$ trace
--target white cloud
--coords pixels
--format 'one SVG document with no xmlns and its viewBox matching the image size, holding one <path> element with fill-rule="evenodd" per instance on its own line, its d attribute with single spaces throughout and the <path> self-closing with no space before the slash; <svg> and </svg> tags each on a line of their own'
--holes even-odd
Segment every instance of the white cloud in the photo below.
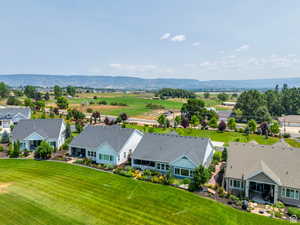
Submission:
<svg viewBox="0 0 300 225">
<path fill-rule="evenodd" d="M 248 44 L 245 44 L 241 46 L 235 50 L 235 51 L 239 52 L 248 50 L 250 47 Z"/>
<path fill-rule="evenodd" d="M 170 33 L 167 33 L 163 34 L 160 38 L 160 40 L 165 40 L 170 38 L 171 34 Z"/>
<path fill-rule="evenodd" d="M 181 42 L 186 40 L 186 36 L 182 34 L 178 35 L 176 35 L 171 38 L 171 41 L 177 42 Z"/>
<path fill-rule="evenodd" d="M 200 44 L 200 42 L 195 42 L 191 45 L 195 46 L 199 46 Z"/>
</svg>

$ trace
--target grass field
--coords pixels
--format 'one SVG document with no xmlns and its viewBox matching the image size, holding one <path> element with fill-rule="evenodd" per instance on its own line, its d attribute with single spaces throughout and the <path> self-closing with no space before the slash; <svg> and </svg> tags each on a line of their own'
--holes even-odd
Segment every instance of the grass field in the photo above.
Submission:
<svg viewBox="0 0 300 225">
<path fill-rule="evenodd" d="M 143 115 L 153 112 L 154 110 L 147 108 L 146 105 L 150 103 L 155 104 L 161 105 L 167 110 L 180 110 L 183 103 L 182 102 L 167 100 L 155 100 L 144 98 L 149 96 L 140 95 L 126 94 L 120 95 L 122 94 L 111 94 L 109 95 L 99 95 L 98 99 L 93 99 L 93 96 L 90 97 L 86 96 L 81 96 L 78 98 L 69 99 L 70 106 L 75 107 L 82 108 L 81 104 L 87 104 L 86 108 L 91 108 L 99 111 L 103 114 L 108 115 L 114 115 L 116 116 L 123 112 L 130 116 L 134 116 Z M 127 106 L 109 106 L 113 102 L 127 104 Z M 100 101 L 105 101 L 109 104 L 101 106 L 97 104 Z M 89 105 L 91 101 L 96 104 Z M 55 103 L 54 99 L 49 103 Z"/>
<path fill-rule="evenodd" d="M 189 129 L 178 128 L 177 127 L 176 132 L 180 135 L 187 136 L 204 137 L 211 138 L 212 142 L 213 141 L 223 142 L 227 144 L 234 141 L 243 142 L 255 141 L 260 144 L 273 144 L 279 141 L 279 139 L 278 138 L 270 137 L 266 140 L 264 136 L 252 134 L 248 136 L 238 132 L 220 132 L 212 130 Z M 159 133 L 168 133 L 174 130 L 173 128 L 154 128 L 154 132 Z M 143 131 L 149 131 L 149 128 L 146 128 L 142 126 L 127 124 L 126 127 L 137 129 Z"/>
<path fill-rule="evenodd" d="M 172 187 L 143 182 L 111 174 L 101 172 L 90 169 L 63 163 L 45 161 L 19 160 L 8 159 L 0 161 L 0 224 L 7 225 L 46 225 L 70 224 L 74 225 L 93 224 L 118 224 L 179 224 L 222 225 L 281 225 L 290 223 L 240 211 L 210 200 L 199 197 L 191 193 L 179 190 Z"/>
</svg>

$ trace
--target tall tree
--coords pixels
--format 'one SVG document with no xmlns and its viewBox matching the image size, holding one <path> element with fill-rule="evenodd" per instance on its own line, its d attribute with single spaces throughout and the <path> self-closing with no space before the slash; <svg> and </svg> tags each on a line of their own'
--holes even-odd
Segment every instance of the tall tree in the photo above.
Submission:
<svg viewBox="0 0 300 225">
<path fill-rule="evenodd" d="M 56 103 L 59 109 L 67 109 L 68 107 L 68 100 L 66 98 L 61 96 L 62 97 L 58 97 Z"/>
<path fill-rule="evenodd" d="M 227 125 L 230 130 L 235 130 L 236 128 L 236 123 L 235 118 L 230 117 L 228 120 Z"/>
<path fill-rule="evenodd" d="M 255 132 L 257 128 L 257 124 L 255 120 L 251 119 L 250 121 L 249 119 L 247 126 L 248 124 L 248 128 L 250 133 L 254 133 Z"/>
<path fill-rule="evenodd" d="M 71 96 L 75 96 L 76 92 L 76 88 L 72 86 L 67 86 L 67 94 Z"/>
<path fill-rule="evenodd" d="M 9 96 L 9 92 L 10 92 L 8 87 L 4 82 L 0 82 L 0 96 L 1 98 L 5 98 Z"/>
<path fill-rule="evenodd" d="M 24 94 L 29 98 L 34 98 L 36 93 L 36 88 L 34 86 L 28 85 L 26 87 L 25 85 Z"/>
<path fill-rule="evenodd" d="M 200 119 L 204 118 L 203 117 L 203 116 L 207 110 L 205 108 L 205 104 L 203 100 L 199 99 L 190 99 L 186 102 L 188 103 L 183 104 L 181 111 L 182 115 L 190 120 L 193 115 L 195 115 Z"/>
<path fill-rule="evenodd" d="M 54 95 L 56 99 L 62 96 L 63 95 L 63 91 L 61 87 L 57 85 L 55 85 L 54 88 Z"/>
</svg>

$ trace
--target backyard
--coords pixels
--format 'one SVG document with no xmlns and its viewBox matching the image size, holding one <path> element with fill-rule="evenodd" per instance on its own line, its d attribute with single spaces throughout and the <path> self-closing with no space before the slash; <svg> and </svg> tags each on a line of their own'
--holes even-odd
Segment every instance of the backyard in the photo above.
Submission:
<svg viewBox="0 0 300 225">
<path fill-rule="evenodd" d="M 248 136 L 242 133 L 236 132 L 227 131 L 225 132 L 221 132 L 214 130 L 206 130 L 187 128 L 188 129 L 180 128 L 154 128 L 139 126 L 137 125 L 127 124 L 126 127 L 137 129 L 143 131 L 149 132 L 164 133 L 168 133 L 174 131 L 176 131 L 178 135 L 187 136 L 204 137 L 209 138 L 213 141 L 224 142 L 225 144 L 229 144 L 229 142 L 245 142 L 254 141 L 258 143 L 259 144 L 274 144 L 279 141 L 279 139 L 275 137 L 269 137 L 267 140 L 264 136 L 260 135 L 252 134 L 248 135 Z M 288 142 L 291 143 L 293 142 Z"/>
<path fill-rule="evenodd" d="M 52 224 L 176 224 L 225 225 L 270 225 L 291 224 L 284 221 L 243 212 L 230 207 L 185 191 L 179 190 L 173 187 L 149 183 L 98 171 L 91 169 L 63 163 L 45 161 L 2 159 L 0 165 L 0 224 L 22 225 Z"/>
</svg>

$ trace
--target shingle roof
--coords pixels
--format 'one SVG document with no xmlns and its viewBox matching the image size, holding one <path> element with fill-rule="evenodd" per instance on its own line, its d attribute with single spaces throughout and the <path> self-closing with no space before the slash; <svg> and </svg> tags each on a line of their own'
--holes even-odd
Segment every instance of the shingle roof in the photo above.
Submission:
<svg viewBox="0 0 300 225">
<path fill-rule="evenodd" d="M 58 138 L 61 128 L 63 121 L 63 119 L 36 119 L 34 120 L 28 119 L 24 120 L 20 120 L 17 125 L 13 128 L 12 136 L 14 140 L 21 140 L 27 137 L 33 133 L 34 132 L 35 132 L 44 137 L 49 138 Z"/>
<path fill-rule="evenodd" d="M 297 148 L 285 147 L 281 145 L 264 145 L 244 143 L 231 143 L 228 150 L 228 158 L 225 176 L 226 177 L 241 179 L 248 176 L 252 173 L 261 171 L 263 172 L 277 183 L 281 184 L 283 186 L 293 187 L 296 188 L 300 188 L 300 175 L 299 171 L 300 161 L 300 149 Z"/>
<path fill-rule="evenodd" d="M 279 119 L 281 122 L 292 123 L 300 123 L 300 115 L 287 115 L 285 116 L 279 118 Z"/>
<path fill-rule="evenodd" d="M 171 162 L 179 158 L 180 156 L 185 155 L 187 156 L 197 165 L 202 163 L 204 159 L 206 148 L 210 141 L 208 138 L 200 138 L 194 137 L 182 136 L 171 134 L 164 134 L 146 133 L 138 145 L 136 149 L 133 153 L 133 158 L 152 161 Z"/>
<path fill-rule="evenodd" d="M 21 113 L 24 117 L 29 119 L 30 114 L 30 110 L 31 111 L 29 107 L 6 107 L 4 108 L 0 108 L 0 118 L 10 118 L 19 113 L 20 115 Z"/>
<path fill-rule="evenodd" d="M 135 130 L 134 129 L 126 128 L 122 128 L 119 126 L 93 126 L 89 125 L 76 137 L 73 139 L 70 145 L 73 146 L 87 148 L 95 148 L 104 143 L 108 143 L 115 151 L 119 152 L 123 146 Z"/>
</svg>

